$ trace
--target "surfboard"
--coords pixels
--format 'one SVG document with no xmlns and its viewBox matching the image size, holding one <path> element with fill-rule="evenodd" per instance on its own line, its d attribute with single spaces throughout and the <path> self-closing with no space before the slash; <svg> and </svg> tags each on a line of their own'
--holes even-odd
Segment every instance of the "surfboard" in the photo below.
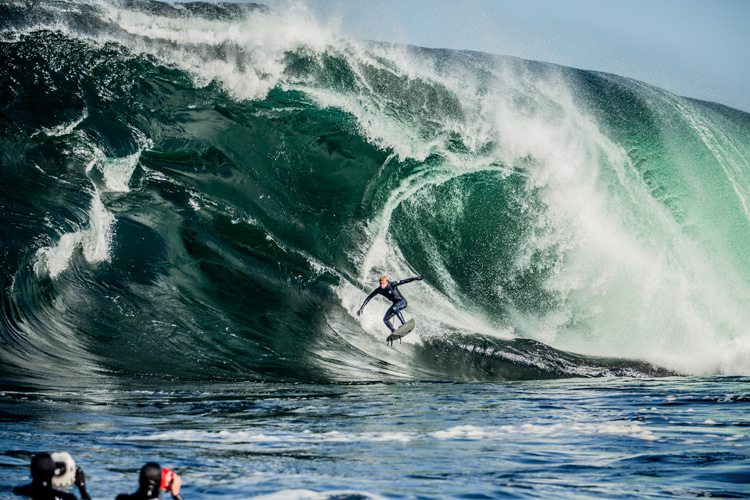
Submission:
<svg viewBox="0 0 750 500">
<path fill-rule="evenodd" d="M 393 341 L 397 338 L 401 343 L 401 338 L 403 337 L 415 329 L 416 323 L 414 317 L 400 327 L 395 331 L 386 339 L 386 343 L 392 345 Z"/>
</svg>

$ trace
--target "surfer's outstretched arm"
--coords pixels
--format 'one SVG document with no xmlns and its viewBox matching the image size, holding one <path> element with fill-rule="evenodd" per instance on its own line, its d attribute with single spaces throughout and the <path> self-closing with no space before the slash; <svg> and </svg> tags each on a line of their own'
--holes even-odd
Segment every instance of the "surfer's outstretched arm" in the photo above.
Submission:
<svg viewBox="0 0 750 500">
<path fill-rule="evenodd" d="M 416 280 L 420 280 L 424 279 L 424 274 L 416 277 L 410 278 L 396 282 L 390 283 L 386 276 L 381 276 L 380 281 L 380 287 L 375 289 L 365 300 L 357 312 L 357 316 L 361 315 L 365 306 L 377 294 L 381 294 L 390 300 L 395 303 L 404 298 L 398 293 L 396 287 L 402 284 L 409 283 Z"/>
<path fill-rule="evenodd" d="M 393 281 L 393 286 L 400 286 L 400 285 L 409 283 L 415 281 L 419 281 L 423 280 L 425 276 L 421 275 L 419 276 L 405 279 L 400 281 L 394 282 Z"/>
<path fill-rule="evenodd" d="M 366 298 L 356 314 L 359 316 L 362 314 L 364 308 L 371 299 L 378 293 L 380 289 L 378 288 L 377 288 Z"/>
</svg>

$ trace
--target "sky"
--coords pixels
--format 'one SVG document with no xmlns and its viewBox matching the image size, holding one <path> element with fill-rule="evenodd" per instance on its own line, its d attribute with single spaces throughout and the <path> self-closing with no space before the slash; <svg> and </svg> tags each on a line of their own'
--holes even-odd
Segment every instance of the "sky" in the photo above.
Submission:
<svg viewBox="0 0 750 500">
<path fill-rule="evenodd" d="M 424 47 L 473 50 L 616 74 L 641 80 L 680 95 L 720 103 L 750 113 L 750 0 L 349 0 L 305 0 L 308 7 L 321 23 L 338 25 L 342 34 L 364 39 L 416 45 Z M 284 3 L 298 3 L 293 0 L 255 0 L 280 9 Z"/>
</svg>

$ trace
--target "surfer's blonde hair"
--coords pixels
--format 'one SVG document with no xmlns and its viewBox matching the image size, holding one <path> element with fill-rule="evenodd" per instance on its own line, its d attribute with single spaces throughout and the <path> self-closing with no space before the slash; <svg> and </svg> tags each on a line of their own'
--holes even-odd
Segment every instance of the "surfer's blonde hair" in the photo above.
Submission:
<svg viewBox="0 0 750 500">
<path fill-rule="evenodd" d="M 382 282 L 384 281 L 388 282 L 389 281 L 387 277 L 388 276 L 382 275 L 384 276 L 381 276 L 379 281 Z"/>
</svg>

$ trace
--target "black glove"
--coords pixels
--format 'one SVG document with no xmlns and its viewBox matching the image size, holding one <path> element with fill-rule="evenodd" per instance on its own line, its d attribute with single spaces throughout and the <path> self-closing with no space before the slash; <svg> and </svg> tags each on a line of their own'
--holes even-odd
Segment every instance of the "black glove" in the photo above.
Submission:
<svg viewBox="0 0 750 500">
<path fill-rule="evenodd" d="M 421 275 L 419 276 L 414 279 L 419 280 L 420 280 L 420 281 L 424 279 L 425 277 L 425 275 Z"/>
<path fill-rule="evenodd" d="M 85 476 L 84 471 L 79 466 L 76 470 L 75 478 L 75 482 L 76 486 L 85 488 Z"/>
<path fill-rule="evenodd" d="M 79 490 L 82 500 L 91 500 L 91 496 L 87 490 L 85 482 L 85 475 L 82 468 L 78 467 L 76 470 L 75 483 Z"/>
<path fill-rule="evenodd" d="M 357 312 L 356 315 L 359 316 L 362 314 L 363 310 L 361 307 Z"/>
</svg>

